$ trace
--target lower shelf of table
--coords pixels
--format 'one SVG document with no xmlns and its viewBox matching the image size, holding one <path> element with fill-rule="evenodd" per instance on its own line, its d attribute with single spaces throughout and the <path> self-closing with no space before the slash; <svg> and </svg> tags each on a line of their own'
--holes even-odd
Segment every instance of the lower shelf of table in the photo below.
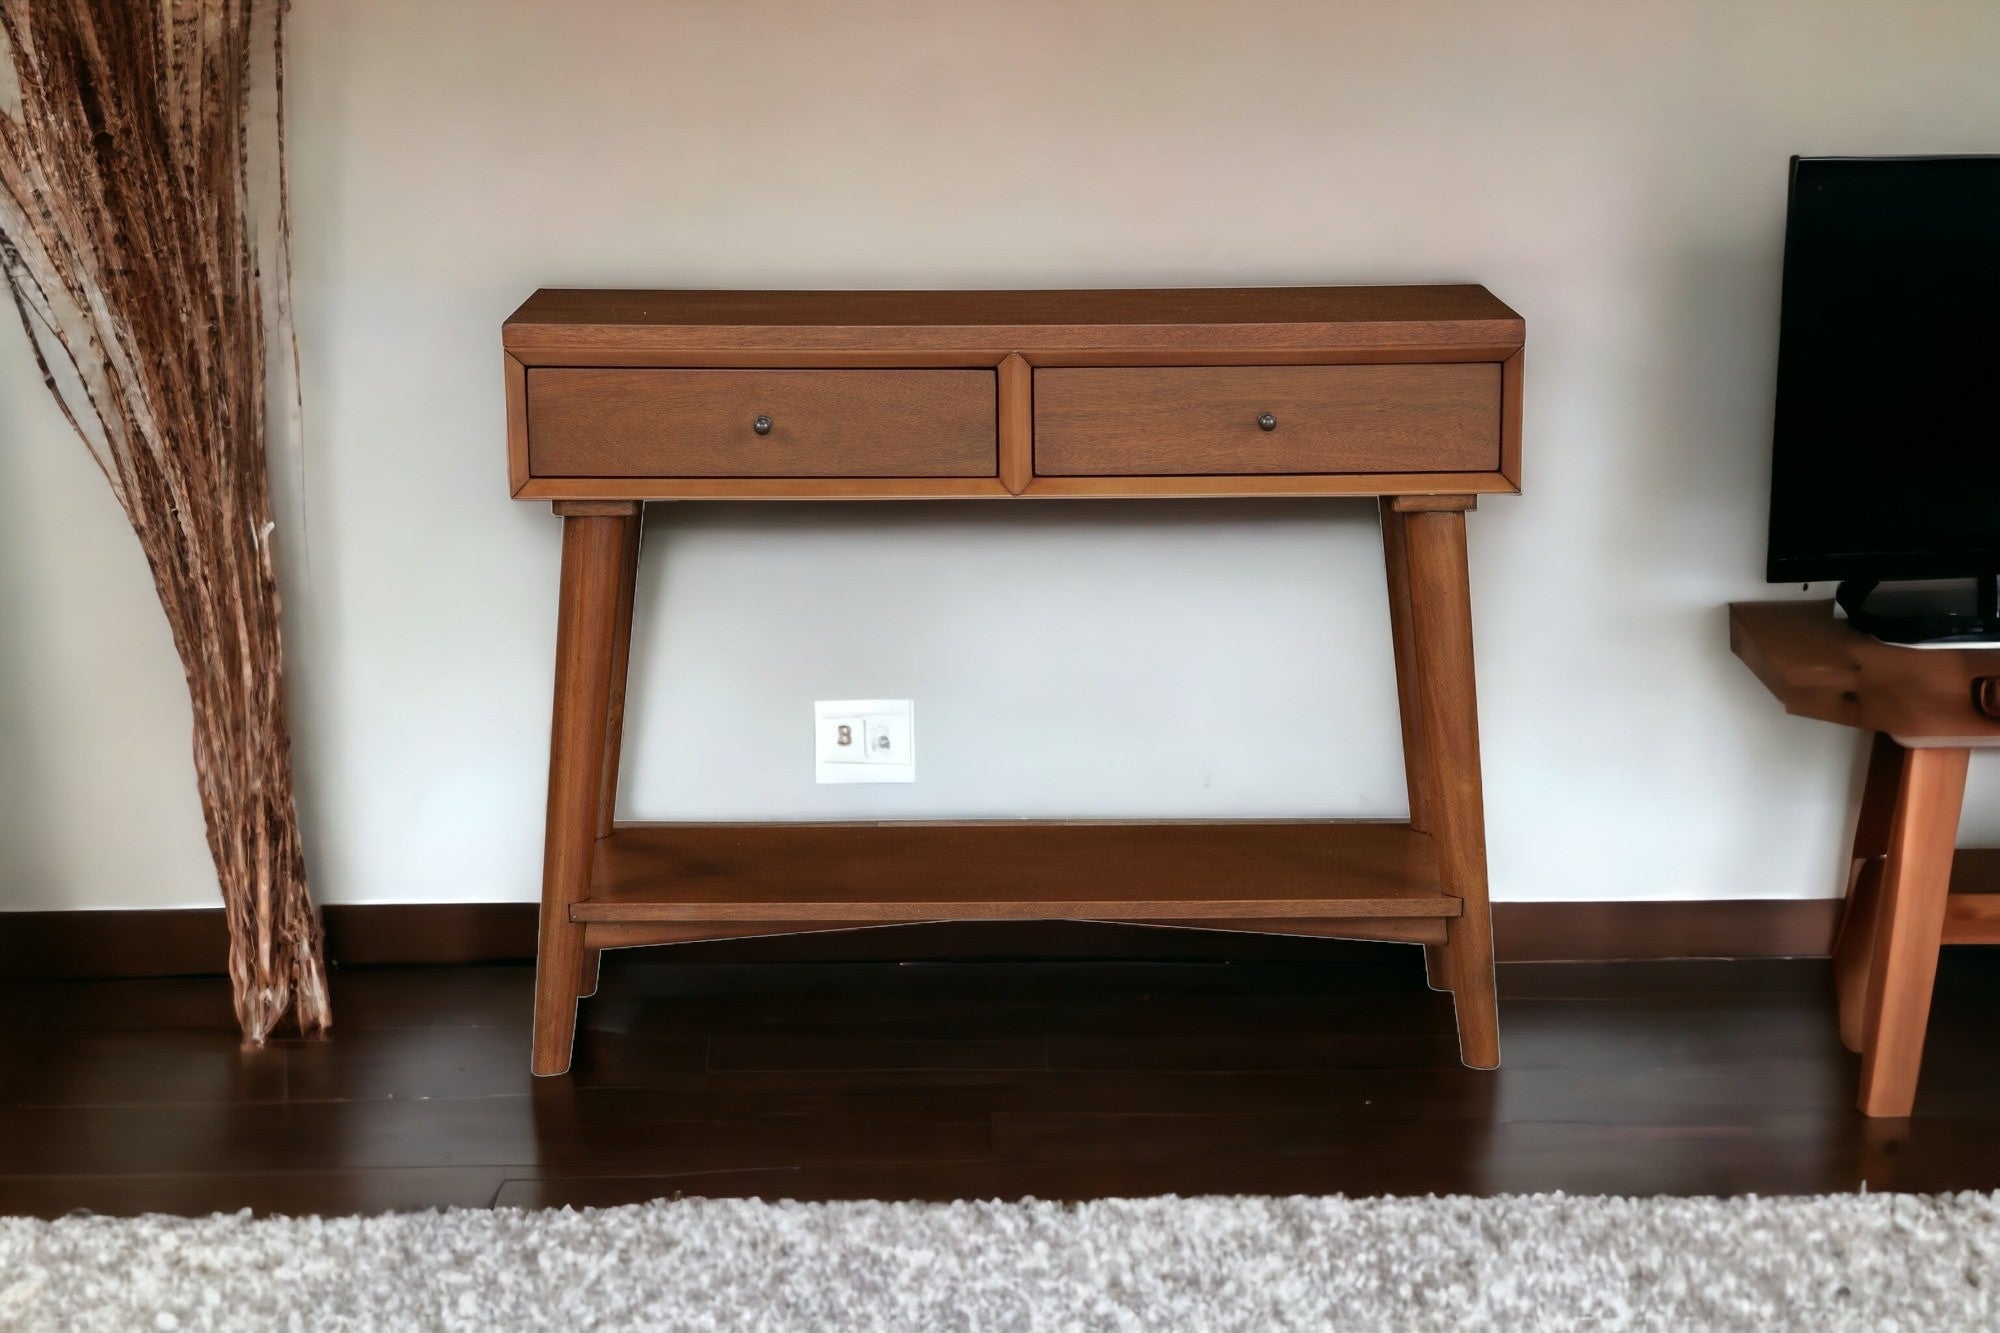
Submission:
<svg viewBox="0 0 2000 1333">
<path fill-rule="evenodd" d="M 1462 904 L 1441 890 L 1433 840 L 1402 823 L 1368 821 L 1092 822 L 1009 821 L 972 823 L 624 824 L 597 843 L 590 896 L 570 908 L 592 947 L 945 920 L 1086 920 L 1438 942 Z"/>
</svg>

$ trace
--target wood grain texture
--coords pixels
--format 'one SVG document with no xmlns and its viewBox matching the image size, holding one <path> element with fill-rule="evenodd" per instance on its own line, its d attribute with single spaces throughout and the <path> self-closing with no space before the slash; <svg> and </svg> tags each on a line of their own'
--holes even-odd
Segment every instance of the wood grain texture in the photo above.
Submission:
<svg viewBox="0 0 2000 1333">
<path fill-rule="evenodd" d="M 629 497 L 629 502 L 694 500 L 825 501 L 1005 499 L 1011 495 L 996 477 L 928 478 L 531 478 L 515 499 L 585 502 L 584 497 Z"/>
<path fill-rule="evenodd" d="M 1440 893 L 1432 841 L 1401 824 L 1371 822 L 1007 823 L 627 825 L 597 844 L 590 894 L 570 907 L 576 921 L 870 921 L 1054 919 L 1102 920 L 1445 917 L 1459 912 L 1458 900 Z"/>
<path fill-rule="evenodd" d="M 1488 896 L 1483 805 L 1464 513 L 1444 511 L 1402 515 L 1422 730 L 1425 741 L 1428 787 L 1423 804 L 1439 860 L 1440 880 L 1445 892 L 1462 900 L 1462 912 L 1448 927 L 1443 966 L 1457 1005 L 1461 1056 L 1469 1068 L 1494 1068 L 1500 1063 L 1491 918 Z"/>
<path fill-rule="evenodd" d="M 642 514 L 643 506 L 640 501 L 617 499 L 557 499 L 551 503 L 552 512 L 559 518 L 601 517 L 622 519 L 637 518 Z"/>
<path fill-rule="evenodd" d="M 645 521 L 644 506 L 627 522 L 622 523 L 616 601 L 613 616 L 613 640 L 603 766 L 595 833 L 600 838 L 611 832 L 615 821 L 622 751 L 622 738 L 628 680 L 636 587 Z M 585 971 L 594 978 L 594 964 Z"/>
<path fill-rule="evenodd" d="M 1387 496 L 1379 502 L 1389 612 L 1410 820 L 1414 831 L 1429 831 L 1426 803 L 1431 781 L 1427 768 L 1428 744 L 1423 731 L 1423 719 L 1409 584 L 1405 515 Z M 1448 957 L 1441 940 L 1425 945 L 1426 981 L 1432 990 L 1450 991 L 1451 979 Z"/>
<path fill-rule="evenodd" d="M 921 918 L 907 921 L 635 921 L 591 921 L 584 923 L 585 944 L 588 949 L 617 948 L 889 929 L 934 923 Z M 1431 944 L 1444 942 L 1444 919 L 1425 917 L 1389 918 L 1344 917 L 1330 918 L 1137 919 L 1093 922 L 1106 925 L 1224 934 L 1255 934 L 1362 941 Z"/>
<path fill-rule="evenodd" d="M 1501 361 L 1501 416 L 1500 420 L 1501 454 L 1500 470 L 1517 492 L 1520 488 L 1522 479 L 1522 441 L 1524 370 L 1524 351 L 1518 348 Z"/>
<path fill-rule="evenodd" d="M 1868 1025 L 1866 1005 L 1883 866 L 1890 848 L 1890 837 L 1906 751 L 1891 738 L 1879 732 L 1873 737 L 1851 851 L 1848 880 L 1833 950 L 1833 966 L 1842 1042 L 1856 1054 L 1862 1050 Z"/>
<path fill-rule="evenodd" d="M 995 374 L 982 370 L 794 371 L 535 368 L 527 373 L 530 465 L 536 477 L 990 477 L 996 473 Z M 761 416 L 772 424 L 764 435 L 752 428 Z"/>
<path fill-rule="evenodd" d="M 533 980 L 527 966 L 348 969 L 336 976 L 343 1016 L 338 1039 L 242 1053 L 217 978 L 11 984 L 0 997 L 0 1214 L 268 1212 L 332 1216 L 440 1206 L 622 1204 L 678 1195 L 882 1199 L 1134 1197 L 1161 1194 L 1471 1194 L 1712 1195 L 1989 1190 L 2000 1184 L 2000 951 L 1947 950 L 1941 962 L 1924 1089 L 1909 1121 L 1868 1121 L 1848 1107 L 1854 1061 L 1830 1037 L 1833 1009 L 1823 960 L 1502 967 L 1511 1066 L 1500 1080 L 1458 1066 L 1449 1001 L 1424 989 L 1411 948 L 1311 943 L 1292 951 L 1295 962 L 881 962 L 749 967 L 614 951 L 567 1080 L 532 1080 L 522 1062 Z M 1178 941 L 1182 931 L 1129 932 L 1145 940 Z"/>
<path fill-rule="evenodd" d="M 503 383 L 505 402 L 508 468 L 510 494 L 518 496 L 531 474 L 529 461 L 526 380 L 526 369 L 522 362 L 511 354 L 503 353 Z"/>
<path fill-rule="evenodd" d="M 1738 602 L 1729 606 L 1730 646 L 1791 714 L 1889 734 L 1905 746 L 1987 746 L 2000 744 L 2000 721 L 1983 715 L 1974 705 L 1974 683 L 1997 671 L 1994 653 L 1973 649 L 1914 649 L 1881 643 L 1833 616 L 1831 600 Z"/>
<path fill-rule="evenodd" d="M 543 872 L 532 1067 L 538 1075 L 560 1074 L 569 1066 L 583 956 L 582 932 L 570 919 L 570 906 L 589 893 L 592 856 L 604 776 L 622 565 L 637 517 L 582 516 L 565 518 Z"/>
<path fill-rule="evenodd" d="M 1192 475 L 1498 471 L 1501 373 L 1496 363 L 1373 366 L 1157 367 L 1039 369 L 1035 372 L 1035 471 L 1044 476 Z M 1267 414 L 1277 423 L 1267 431 L 1258 422 Z"/>
<path fill-rule="evenodd" d="M 1868 986 L 1859 1107 L 1864 1116 L 1907 1117 L 1914 1102 L 1946 912 L 1954 847 L 1969 758 L 1964 747 L 1911 750 L 1904 758 L 1882 882 Z"/>
<path fill-rule="evenodd" d="M 1394 495 L 1387 500 L 1390 509 L 1397 514 L 1409 514 L 1435 512 L 1468 512 L 1477 507 L 1477 494 L 1453 494 L 1446 491 L 1420 494 L 1407 493 Z"/>
<path fill-rule="evenodd" d="M 1220 934 L 1259 934 L 1346 940 L 1421 944 L 1428 946 L 1443 944 L 1447 930 L 1446 919 L 1437 917 L 1367 918 L 1301 918 L 1167 919 L 1136 919 L 1115 924 Z"/>
<path fill-rule="evenodd" d="M 1309 345 L 1265 347 L 1234 343 L 1221 346 L 1124 345 L 1098 349 L 1046 348 L 1015 353 L 1036 368 L 1090 367 L 1235 367 L 1420 364 L 1481 362 L 1502 363 L 1514 354 L 1516 344 L 1479 345 L 1475 344 L 1317 347 Z"/>
<path fill-rule="evenodd" d="M 1430 829 L 1426 805 L 1430 783 L 1428 742 L 1425 738 L 1408 564 L 1407 517 L 1385 498 L 1379 506 L 1382 527 L 1388 604 L 1402 738 L 1407 793 L 1412 827 L 1420 833 Z"/>
<path fill-rule="evenodd" d="M 1467 498 L 1467 493 L 1507 493 L 1514 488 L 1497 472 L 1478 473 L 1399 473 L 1298 475 L 1248 474 L 1212 476 L 1037 477 L 1022 494 L 1027 499 L 1154 499 L 1332 497 L 1379 497 L 1420 498 L 1428 494 L 1457 499 Z"/>
<path fill-rule="evenodd" d="M 1441 507 L 1465 509 L 1475 493 L 1507 493 L 1515 489 L 1498 473 L 1403 473 L 1300 476 L 1252 475 L 1197 477 L 1035 477 L 1019 495 L 1025 499 L 1156 499 L 1358 497 L 1397 496 L 1400 503 L 1432 498 L 1455 502 Z M 826 501 L 1004 499 L 1013 495 L 997 477 L 969 478 L 532 478 L 514 498 L 583 503 L 590 497 L 626 497 L 628 502 L 685 500 Z"/>
<path fill-rule="evenodd" d="M 1034 473 L 1033 442 L 1033 372 L 1026 360 L 1017 354 L 1004 359 L 997 368 L 999 403 L 999 477 L 1008 493 L 1019 494 L 1031 483 Z"/>
<path fill-rule="evenodd" d="M 1510 416 L 1517 437 L 1521 321 L 1480 287 L 1046 293 L 541 292 L 508 322 L 504 343 L 526 372 L 508 386 L 525 404 L 527 475 L 516 496 L 551 499 L 574 520 L 626 516 L 608 506 L 651 500 L 1390 495 L 1395 533 L 1424 528 L 1431 554 L 1405 560 L 1399 678 L 1423 715 L 1412 817 L 1452 833 L 1452 889 L 1440 887 L 1439 851 L 1422 829 L 1379 825 L 626 826 L 613 821 L 633 550 L 622 549 L 609 594 L 614 610 L 605 679 L 570 682 L 609 693 L 587 893 L 545 893 L 542 992 L 594 988 L 601 948 L 746 937 L 758 929 L 823 932 L 842 924 L 1058 920 L 1394 940 L 1424 944 L 1458 996 L 1467 1063 L 1497 1061 L 1464 569 L 1463 513 L 1481 492 L 1516 488 L 1504 467 Z M 550 1002 L 536 1028 L 536 1071 L 555 1068 L 559 1020 Z M 546 911 L 564 904 L 572 927 L 552 959 Z"/>
<path fill-rule="evenodd" d="M 905 353 L 974 347 L 1023 352 L 1140 348 L 1199 349 L 1244 346 L 1275 348 L 1518 347 L 1525 333 L 1522 319 L 1481 286 L 1410 286 L 1064 291 L 623 291 L 546 289 L 529 298 L 504 324 L 503 344 L 531 365 L 539 353 L 614 350 L 666 357 L 682 351 L 828 352 L 849 350 Z"/>
</svg>

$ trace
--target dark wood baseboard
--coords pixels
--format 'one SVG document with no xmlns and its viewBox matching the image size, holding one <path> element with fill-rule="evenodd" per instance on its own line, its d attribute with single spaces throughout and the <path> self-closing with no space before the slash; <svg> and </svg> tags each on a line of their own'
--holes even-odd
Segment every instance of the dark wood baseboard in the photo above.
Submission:
<svg viewBox="0 0 2000 1333">
<path fill-rule="evenodd" d="M 1830 948 L 1839 905 L 1834 899 L 1697 901 L 1497 903 L 1494 908 L 1497 951 L 1502 962 L 1591 961 L 1825 956 Z M 932 923 L 789 937 L 726 940 L 675 946 L 690 962 L 829 961 L 1012 958 L 1311 961 L 1379 948 L 1317 939 L 1068 922 Z M 226 942 L 222 911 L 217 909 L 0 913 L 0 978 L 210 975 L 223 972 Z M 493 963 L 533 958 L 537 907 L 526 903 L 329 906 L 323 912 L 330 958 L 336 966 Z"/>
<path fill-rule="evenodd" d="M 1794 900 L 1650 901 L 1495 903 L 1496 950 L 1501 962 L 1543 962 L 1820 957 L 1830 954 L 1840 908 L 1837 898 Z"/>
</svg>

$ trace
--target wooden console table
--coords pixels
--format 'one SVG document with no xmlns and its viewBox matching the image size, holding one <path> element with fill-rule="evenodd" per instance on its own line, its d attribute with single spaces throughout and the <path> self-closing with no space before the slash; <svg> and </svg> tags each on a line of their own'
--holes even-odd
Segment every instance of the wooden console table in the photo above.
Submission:
<svg viewBox="0 0 2000 1333">
<path fill-rule="evenodd" d="M 1954 851 L 1970 750 L 2000 745 L 2000 650 L 1909 649 L 1880 642 L 1835 618 L 1831 600 L 1736 603 L 1729 608 L 1732 649 L 1791 713 L 1874 733 L 1833 959 L 1841 1039 L 1863 1059 L 1858 1107 L 1866 1116 L 1907 1117 L 1913 1105 L 1940 945 L 1953 943 L 2000 944 L 2000 895 L 1954 890 L 1954 867 L 1966 872 L 1965 881 L 1992 881 L 1992 853 Z"/>
<path fill-rule="evenodd" d="M 1433 984 L 1454 993 L 1463 1062 L 1486 1069 L 1498 1061 L 1464 521 L 1478 494 L 1519 491 L 1522 319 L 1479 286 L 1029 292 L 659 292 L 544 290 L 504 325 L 510 473 L 516 499 L 551 501 L 565 524 L 532 1066 L 542 1076 L 569 1068 L 578 998 L 592 992 L 603 948 L 955 919 L 1074 919 L 1422 943 Z M 1409 822 L 638 824 L 613 819 L 635 573 L 646 501 L 1380 496 L 1411 815 Z"/>
</svg>

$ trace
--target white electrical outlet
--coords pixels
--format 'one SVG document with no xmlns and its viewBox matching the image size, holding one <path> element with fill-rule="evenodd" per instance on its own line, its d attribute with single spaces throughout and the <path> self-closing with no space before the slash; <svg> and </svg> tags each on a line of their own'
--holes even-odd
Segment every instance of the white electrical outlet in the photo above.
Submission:
<svg viewBox="0 0 2000 1333">
<path fill-rule="evenodd" d="M 851 700 L 815 702 L 815 773 L 817 783 L 907 783 L 915 781 L 913 700 Z"/>
</svg>

